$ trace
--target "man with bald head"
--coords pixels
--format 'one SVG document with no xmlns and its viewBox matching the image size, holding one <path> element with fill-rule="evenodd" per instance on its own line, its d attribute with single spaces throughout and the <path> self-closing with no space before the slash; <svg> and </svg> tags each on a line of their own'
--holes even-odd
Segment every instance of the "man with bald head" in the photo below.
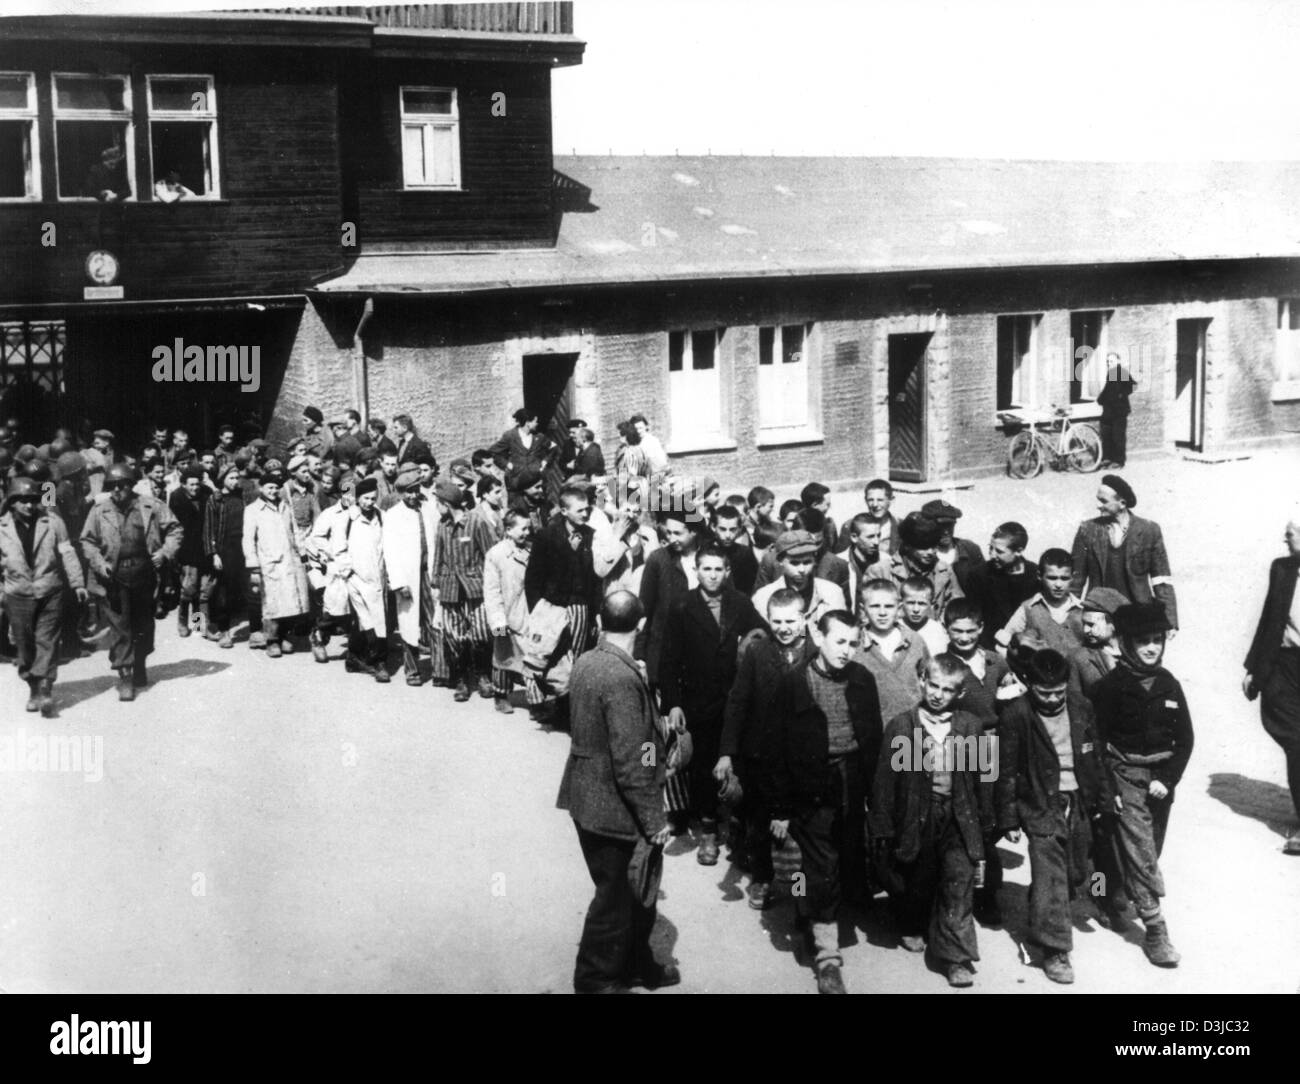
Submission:
<svg viewBox="0 0 1300 1084">
<path fill-rule="evenodd" d="M 556 806 L 571 814 L 595 892 L 586 916 L 575 967 L 574 986 L 577 993 L 621 993 L 636 985 L 652 989 L 681 982 L 677 967 L 655 962 L 650 945 L 662 866 L 662 850 L 672 834 L 663 809 L 667 751 L 643 667 L 632 656 L 637 632 L 645 617 L 639 597 L 621 588 L 605 596 L 598 615 L 602 636 L 597 646 L 574 661 L 570 682 L 572 743 Z"/>
</svg>

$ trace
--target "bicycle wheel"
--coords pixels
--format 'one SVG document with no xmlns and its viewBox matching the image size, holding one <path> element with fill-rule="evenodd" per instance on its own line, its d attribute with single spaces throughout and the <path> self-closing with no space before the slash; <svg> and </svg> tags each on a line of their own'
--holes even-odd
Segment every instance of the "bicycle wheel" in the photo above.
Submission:
<svg viewBox="0 0 1300 1084">
<path fill-rule="evenodd" d="M 1042 469 L 1042 456 L 1039 444 L 1032 431 L 1026 430 L 1015 435 L 1010 442 L 1008 453 L 1007 471 L 1010 476 L 1017 479 L 1024 479 L 1036 476 Z"/>
<path fill-rule="evenodd" d="M 1067 441 L 1065 458 L 1070 469 L 1082 473 L 1089 473 L 1098 469 L 1101 461 L 1101 441 L 1097 431 L 1092 425 L 1079 425 L 1072 427 Z"/>
</svg>

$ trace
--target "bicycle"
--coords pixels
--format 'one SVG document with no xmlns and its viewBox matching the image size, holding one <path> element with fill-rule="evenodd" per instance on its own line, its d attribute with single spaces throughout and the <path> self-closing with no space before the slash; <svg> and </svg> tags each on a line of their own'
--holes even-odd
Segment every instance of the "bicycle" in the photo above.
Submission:
<svg viewBox="0 0 1300 1084">
<path fill-rule="evenodd" d="M 999 412 L 999 418 L 1005 425 L 1020 427 L 1008 447 L 1007 474 L 1013 478 L 1022 479 L 1034 477 L 1041 473 L 1045 463 L 1055 470 L 1071 470 L 1088 474 L 1098 469 L 1101 461 L 1101 439 L 1095 427 L 1087 423 L 1075 424 L 1070 420 L 1070 409 L 1053 405 L 1049 414 L 1035 414 L 1012 411 Z M 1045 433 L 1057 433 L 1055 445 Z"/>
</svg>

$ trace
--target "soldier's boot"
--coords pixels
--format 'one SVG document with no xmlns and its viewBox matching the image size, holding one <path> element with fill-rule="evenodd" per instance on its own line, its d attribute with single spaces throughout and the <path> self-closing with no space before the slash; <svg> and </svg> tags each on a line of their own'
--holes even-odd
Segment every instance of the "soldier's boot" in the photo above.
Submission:
<svg viewBox="0 0 1300 1084">
<path fill-rule="evenodd" d="M 117 692 L 120 701 L 133 701 L 135 698 L 135 688 L 132 681 L 131 669 L 125 667 L 118 670 Z"/>
<path fill-rule="evenodd" d="M 46 718 L 56 718 L 56 703 L 52 694 L 53 679 L 45 678 L 40 681 L 38 701 L 41 715 Z"/>
<path fill-rule="evenodd" d="M 31 678 L 26 680 L 29 687 L 29 696 L 24 709 L 29 712 L 36 712 L 40 709 L 39 696 L 39 679 Z"/>
</svg>

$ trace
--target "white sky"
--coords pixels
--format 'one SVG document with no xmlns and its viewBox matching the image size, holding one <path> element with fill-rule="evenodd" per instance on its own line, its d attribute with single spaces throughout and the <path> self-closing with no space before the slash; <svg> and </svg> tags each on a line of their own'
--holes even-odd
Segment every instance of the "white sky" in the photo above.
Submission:
<svg viewBox="0 0 1300 1084">
<path fill-rule="evenodd" d="M 588 44 L 584 64 L 554 73 L 554 145 L 557 153 L 695 153 L 905 155 L 1101 159 L 1300 159 L 1300 3 L 1295 0 L 1103 0 L 1064 2 L 1023 0 L 575 0 L 575 31 Z M 4 11 L 138 11 L 257 6 L 245 0 L 4 0 Z"/>
</svg>

